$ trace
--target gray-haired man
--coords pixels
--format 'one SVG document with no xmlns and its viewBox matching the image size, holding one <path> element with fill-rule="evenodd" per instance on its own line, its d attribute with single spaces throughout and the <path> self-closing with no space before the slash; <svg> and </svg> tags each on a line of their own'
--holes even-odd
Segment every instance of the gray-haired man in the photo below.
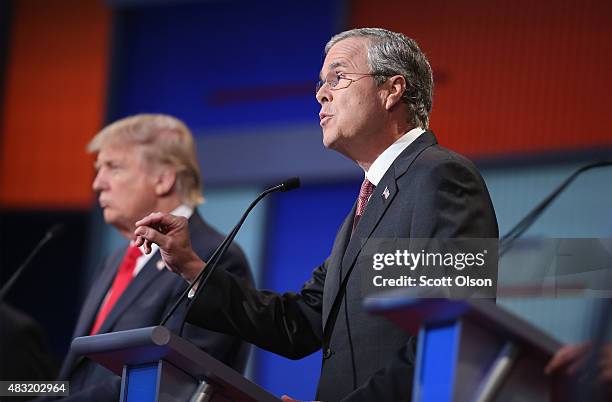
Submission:
<svg viewBox="0 0 612 402">
<path fill-rule="evenodd" d="M 463 157 L 438 145 L 433 133 L 427 130 L 432 101 L 433 84 L 431 68 L 425 56 L 414 41 L 402 34 L 380 29 L 357 29 L 337 34 L 328 44 L 316 96 L 321 108 L 319 116 L 324 145 L 341 153 L 357 163 L 364 170 L 365 178 L 357 202 L 339 230 L 330 255 L 314 272 L 299 292 L 280 294 L 258 291 L 222 272 L 214 272 L 205 290 L 193 303 L 188 315 L 189 322 L 240 337 L 261 347 L 296 360 L 325 347 L 317 398 L 323 401 L 398 401 L 411 399 L 413 343 L 407 334 L 381 318 L 371 316 L 364 310 L 360 273 L 353 269 L 364 244 L 371 238 L 413 238 L 498 237 L 498 229 L 494 211 L 484 182 L 472 163 Z M 177 247 L 185 236 L 185 220 L 165 214 L 155 214 L 137 222 L 138 243 L 155 242 L 164 250 L 174 250 L 165 256 L 166 265 L 190 282 L 206 265 L 190 249 Z M 345 287 L 340 286 L 346 277 Z"/>
</svg>

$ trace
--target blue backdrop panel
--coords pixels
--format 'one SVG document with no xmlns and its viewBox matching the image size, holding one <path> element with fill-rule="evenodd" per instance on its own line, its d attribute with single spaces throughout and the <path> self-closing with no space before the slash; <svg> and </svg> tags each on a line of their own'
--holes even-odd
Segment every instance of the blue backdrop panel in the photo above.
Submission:
<svg viewBox="0 0 612 402">
<path fill-rule="evenodd" d="M 161 112 L 173 114 L 185 120 L 196 131 L 209 127 L 235 126 L 277 122 L 315 121 L 319 109 L 314 96 L 314 87 L 321 65 L 324 45 L 335 29 L 339 5 L 320 0 L 300 3 L 231 1 L 122 7 L 116 8 L 113 53 L 112 85 L 109 117 L 113 119 L 140 112 Z"/>
<path fill-rule="evenodd" d="M 267 252 L 267 261 L 265 265 L 264 288 L 280 291 L 299 291 L 303 283 L 310 277 L 312 270 L 322 263 L 329 254 L 337 231 L 355 201 L 359 190 L 360 182 L 307 186 L 289 193 L 278 194 L 270 200 L 269 225 Z M 321 354 L 318 352 L 304 359 L 293 361 L 261 350 L 257 352 L 256 367 L 256 381 L 271 392 L 278 395 L 287 394 L 299 399 L 310 400 L 314 398 L 317 383 L 320 372 Z"/>
<path fill-rule="evenodd" d="M 228 234 L 238 222 L 240 218 L 249 205 L 263 189 L 252 187 L 241 187 L 239 188 L 215 188 L 205 191 L 206 202 L 197 207 L 207 222 L 224 234 Z M 256 283 L 260 283 L 261 275 L 261 267 L 265 229 L 266 200 L 263 200 L 250 214 L 234 241 L 243 249 L 251 267 Z"/>
</svg>

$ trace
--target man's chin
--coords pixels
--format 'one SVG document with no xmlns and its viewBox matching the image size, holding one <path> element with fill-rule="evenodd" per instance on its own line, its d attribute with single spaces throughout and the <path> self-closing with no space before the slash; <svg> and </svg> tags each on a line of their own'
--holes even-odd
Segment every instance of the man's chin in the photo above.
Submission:
<svg viewBox="0 0 612 402">
<path fill-rule="evenodd" d="M 133 225 L 129 225 L 125 220 L 117 216 L 104 214 L 104 219 L 105 223 L 114 227 L 118 231 L 125 237 L 130 239 L 133 237 L 133 233 L 134 229 Z"/>
<path fill-rule="evenodd" d="M 335 144 L 337 139 L 336 135 L 331 133 L 327 134 L 326 135 L 324 130 L 323 134 L 323 138 L 322 141 L 325 148 L 330 149 L 335 149 Z"/>
<path fill-rule="evenodd" d="M 327 140 L 324 136 L 323 143 L 323 144 L 326 149 L 335 151 L 342 154 L 346 154 L 343 151 L 342 141 L 339 141 L 338 138 L 331 138 Z"/>
<path fill-rule="evenodd" d="M 103 216 L 105 223 L 109 225 L 116 226 L 120 221 L 119 217 L 111 211 L 107 210 L 106 208 L 103 212 Z"/>
</svg>

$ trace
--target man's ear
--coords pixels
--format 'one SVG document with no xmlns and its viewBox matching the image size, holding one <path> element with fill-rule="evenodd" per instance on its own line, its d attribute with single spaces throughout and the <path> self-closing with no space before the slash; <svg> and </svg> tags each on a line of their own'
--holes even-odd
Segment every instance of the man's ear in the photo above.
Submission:
<svg viewBox="0 0 612 402">
<path fill-rule="evenodd" d="M 386 83 L 387 89 L 387 96 L 385 102 L 385 109 L 389 110 L 397 104 L 401 102 L 401 98 L 403 94 L 406 89 L 406 81 L 404 77 L 400 75 L 396 75 L 388 79 Z"/>
<path fill-rule="evenodd" d="M 155 191 L 157 196 L 164 196 L 169 194 L 173 190 L 176 180 L 176 171 L 173 167 L 165 166 L 159 169 L 155 184 Z"/>
</svg>

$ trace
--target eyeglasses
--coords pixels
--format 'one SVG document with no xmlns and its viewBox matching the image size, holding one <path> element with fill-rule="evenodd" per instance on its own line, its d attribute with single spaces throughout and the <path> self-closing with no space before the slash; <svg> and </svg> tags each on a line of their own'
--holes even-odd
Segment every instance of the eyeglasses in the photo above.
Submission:
<svg viewBox="0 0 612 402">
<path fill-rule="evenodd" d="M 341 73 L 331 72 L 322 80 L 319 80 L 316 85 L 316 89 L 315 94 L 327 83 L 331 91 L 332 90 L 336 90 L 343 89 L 349 87 L 352 83 L 361 79 L 368 76 L 377 76 L 381 74 L 368 73 L 344 72 Z M 358 75 L 361 77 L 354 79 L 348 78 L 346 75 Z"/>
</svg>

